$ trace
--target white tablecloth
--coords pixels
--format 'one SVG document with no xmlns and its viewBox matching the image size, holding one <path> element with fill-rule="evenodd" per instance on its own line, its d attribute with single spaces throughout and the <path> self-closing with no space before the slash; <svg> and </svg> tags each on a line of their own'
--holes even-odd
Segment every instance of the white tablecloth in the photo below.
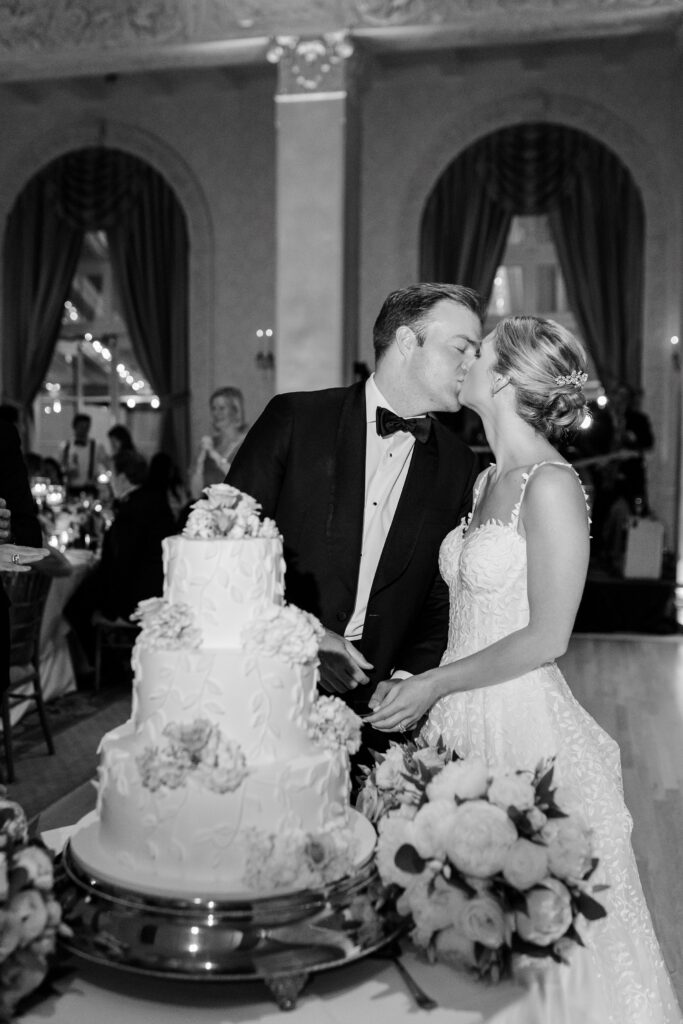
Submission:
<svg viewBox="0 0 683 1024">
<path fill-rule="evenodd" d="M 42 619 L 40 639 L 40 662 L 41 684 L 44 700 L 48 701 L 75 690 L 76 681 L 67 638 L 70 627 L 62 615 L 65 605 L 95 563 L 96 556 L 92 551 L 73 549 L 64 553 L 72 568 L 71 575 L 59 576 L 52 579 Z M 11 710 L 11 721 L 15 725 L 34 705 L 30 702 L 15 704 Z M 32 692 L 30 683 L 26 688 L 27 692 Z"/>
</svg>

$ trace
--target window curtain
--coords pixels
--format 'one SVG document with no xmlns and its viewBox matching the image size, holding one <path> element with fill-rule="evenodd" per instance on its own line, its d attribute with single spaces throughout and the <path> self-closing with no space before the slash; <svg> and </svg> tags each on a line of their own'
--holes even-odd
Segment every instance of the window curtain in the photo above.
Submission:
<svg viewBox="0 0 683 1024">
<path fill-rule="evenodd" d="M 47 373 L 60 328 L 64 306 L 77 265 L 83 238 L 83 229 L 64 221 L 55 205 L 51 176 L 44 171 L 32 179 L 13 206 L 6 224 L 3 257 L 3 283 L 4 295 L 2 347 L 4 400 L 28 411 Z"/>
<path fill-rule="evenodd" d="M 431 271 L 442 270 L 446 275 L 437 278 L 475 286 L 488 300 L 496 268 L 502 259 L 512 215 L 548 214 L 570 302 L 602 380 L 608 385 L 620 382 L 639 388 L 642 341 L 644 217 L 641 197 L 627 169 L 601 143 L 578 131 L 554 124 L 523 124 L 498 131 L 470 147 L 442 174 L 427 204 L 422 226 L 422 276 L 427 280 Z M 500 226 L 502 240 L 493 226 Z"/>
<path fill-rule="evenodd" d="M 457 283 L 478 290 L 487 304 L 493 285 L 495 272 L 502 259 L 513 214 L 491 197 L 485 186 L 485 176 L 482 172 L 482 155 L 478 147 L 471 147 L 448 167 L 437 183 L 427 203 L 423 214 L 421 236 L 420 274 L 422 280 Z"/>
<path fill-rule="evenodd" d="M 184 215 L 172 191 L 157 172 L 133 156 L 117 150 L 95 147 L 72 152 L 52 163 L 26 187 L 9 216 L 5 245 L 5 295 L 3 361 L 6 397 L 29 408 L 45 376 L 60 329 L 63 307 L 76 269 L 84 231 L 106 230 L 113 268 L 134 351 L 151 386 L 160 397 L 162 419 L 161 446 L 181 467 L 188 463 L 187 317 L 188 243 Z M 24 351 L 32 356 L 28 370 L 22 368 Z M 18 295 L 16 307 L 9 296 Z"/>
</svg>

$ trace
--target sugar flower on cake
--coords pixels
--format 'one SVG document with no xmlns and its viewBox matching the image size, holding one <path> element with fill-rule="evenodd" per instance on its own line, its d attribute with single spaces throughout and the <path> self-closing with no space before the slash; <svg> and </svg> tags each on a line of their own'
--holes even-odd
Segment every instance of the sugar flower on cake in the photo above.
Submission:
<svg viewBox="0 0 683 1024">
<path fill-rule="evenodd" d="M 131 619 L 140 623 L 141 629 L 139 640 L 145 646 L 155 649 L 197 649 L 202 643 L 202 634 L 196 623 L 193 611 L 188 605 L 181 603 L 169 603 L 164 598 L 149 598 L 139 603 L 135 612 L 131 615 Z"/>
<path fill-rule="evenodd" d="M 136 760 L 142 785 L 154 793 L 162 788 L 175 789 L 185 785 L 191 777 L 199 784 L 214 792 L 223 793 L 237 790 L 248 773 L 246 759 L 239 744 L 223 736 L 220 727 L 206 720 L 197 718 L 190 724 L 169 723 L 162 732 L 167 741 L 164 745 L 148 746 Z"/>
<path fill-rule="evenodd" d="M 253 827 L 246 831 L 247 854 L 244 882 L 252 891 L 263 892 L 293 888 L 299 889 L 316 888 L 336 881 L 350 873 L 353 868 L 356 849 L 356 839 L 346 826 L 332 823 L 317 833 L 308 833 L 301 829 L 287 829 L 278 833 L 270 833 Z"/>
<path fill-rule="evenodd" d="M 204 496 L 194 503 L 183 532 L 184 536 L 204 539 L 223 538 L 240 539 L 246 537 L 279 537 L 279 532 L 275 523 L 269 518 L 260 516 L 261 506 L 256 499 L 227 484 L 216 484 L 203 489 Z"/>
<path fill-rule="evenodd" d="M 518 770 L 492 774 L 480 758 L 444 759 L 443 748 L 422 748 L 392 745 L 368 774 L 356 806 L 377 823 L 376 864 L 389 901 L 393 900 L 396 912 L 408 921 L 414 943 L 433 959 L 438 958 L 494 980 L 513 973 L 518 958 L 531 957 L 565 963 L 589 922 L 606 916 L 596 896 L 608 886 L 595 884 L 593 876 L 598 863 L 593 854 L 590 832 L 577 815 L 569 815 L 556 798 L 553 760 L 540 763 L 535 772 Z"/>
<path fill-rule="evenodd" d="M 330 749 L 345 749 L 349 755 L 355 754 L 360 748 L 362 722 L 358 715 L 340 699 L 332 696 L 319 696 L 312 705 L 307 722 L 308 735 L 317 743 Z"/>
<path fill-rule="evenodd" d="M 259 654 L 272 657 L 280 657 L 293 664 L 304 664 L 315 660 L 324 631 L 322 626 L 315 616 L 292 605 L 271 605 L 243 627 L 241 636 L 245 651 L 252 654 Z"/>
</svg>

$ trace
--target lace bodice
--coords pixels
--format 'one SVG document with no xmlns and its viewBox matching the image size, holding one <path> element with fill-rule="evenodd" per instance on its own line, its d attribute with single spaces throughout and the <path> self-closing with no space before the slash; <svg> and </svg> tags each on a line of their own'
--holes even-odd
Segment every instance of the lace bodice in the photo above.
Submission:
<svg viewBox="0 0 683 1024">
<path fill-rule="evenodd" d="M 458 527 L 446 536 L 440 550 L 439 565 L 442 576 L 449 587 L 451 609 L 447 650 L 443 660 L 448 661 L 470 654 L 527 625 L 529 620 L 527 581 L 526 541 L 519 531 L 519 516 L 527 485 L 533 474 L 546 462 L 540 462 L 523 474 L 519 499 L 513 508 L 508 523 L 491 519 L 470 530 L 470 525 L 487 475 L 492 467 L 480 476 L 475 489 L 472 512 Z M 573 472 L 567 463 L 559 461 L 551 464 L 566 466 Z"/>
</svg>

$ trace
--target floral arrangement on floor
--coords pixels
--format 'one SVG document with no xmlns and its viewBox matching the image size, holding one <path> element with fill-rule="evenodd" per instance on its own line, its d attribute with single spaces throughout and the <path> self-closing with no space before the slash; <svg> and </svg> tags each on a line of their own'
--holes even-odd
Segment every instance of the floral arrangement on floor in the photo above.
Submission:
<svg viewBox="0 0 683 1024">
<path fill-rule="evenodd" d="M 188 725 L 169 722 L 162 731 L 168 742 L 163 746 L 148 746 L 136 760 L 143 786 L 153 792 L 163 789 L 177 789 L 187 784 L 190 778 L 216 793 L 224 793 L 236 790 L 242 783 L 248 772 L 245 756 L 239 744 L 224 737 L 219 727 L 205 719 L 198 718 Z"/>
<path fill-rule="evenodd" d="M 53 893 L 53 860 L 51 852 L 38 840 L 29 840 L 27 819 L 19 804 L 6 798 L 4 787 L 0 786 L 0 1022 L 11 1022 L 21 1000 L 41 986 L 47 975 L 56 946 L 57 935 L 71 935 L 70 929 L 61 921 L 61 908 Z"/>
<path fill-rule="evenodd" d="M 453 759 L 443 746 L 422 748 L 410 743 L 403 746 L 394 743 L 368 774 L 356 806 L 378 826 L 377 865 L 381 879 L 394 896 L 396 909 L 409 925 L 413 942 L 430 957 L 473 969 L 480 976 L 493 980 L 512 975 L 515 964 L 526 956 L 565 962 L 575 944 L 583 945 L 577 925 L 604 917 L 606 912 L 593 895 L 608 887 L 590 882 L 598 863 L 592 852 L 590 832 L 576 816 L 568 816 L 555 800 L 554 759 L 540 763 L 534 772 L 522 771 L 491 774 L 481 758 Z"/>
<path fill-rule="evenodd" d="M 203 492 L 205 496 L 194 503 L 183 532 L 184 536 L 203 539 L 218 538 L 240 539 L 246 537 L 274 538 L 281 536 L 273 519 L 260 517 L 261 505 L 256 499 L 225 483 L 208 486 Z"/>
</svg>

